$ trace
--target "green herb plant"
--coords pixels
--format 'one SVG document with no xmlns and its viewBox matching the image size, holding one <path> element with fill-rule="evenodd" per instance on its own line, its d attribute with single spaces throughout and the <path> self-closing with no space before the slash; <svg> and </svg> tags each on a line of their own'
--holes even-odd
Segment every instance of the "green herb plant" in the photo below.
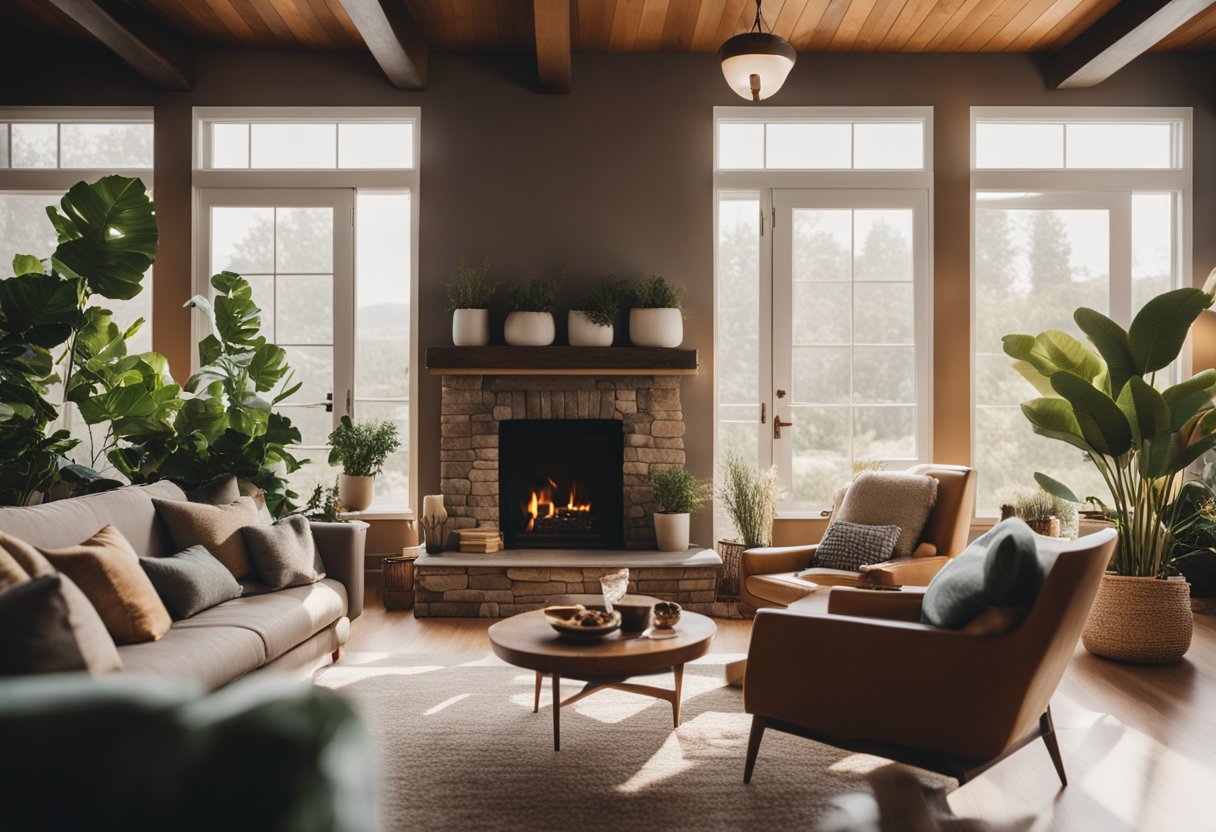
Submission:
<svg viewBox="0 0 1216 832">
<path fill-rule="evenodd" d="M 650 478 L 651 486 L 655 500 L 662 513 L 692 513 L 702 505 L 707 497 L 707 486 L 685 469 L 679 466 L 662 469 L 653 473 Z"/>
<path fill-rule="evenodd" d="M 767 546 L 771 543 L 773 523 L 780 494 L 777 469 L 774 465 L 765 471 L 759 471 L 736 452 L 730 452 L 724 462 L 722 484 L 718 491 L 718 497 L 744 545 L 748 548 Z"/>
<path fill-rule="evenodd" d="M 610 326 L 615 323 L 627 294 L 626 284 L 619 279 L 609 275 L 597 279 L 572 309 L 583 312 L 592 323 L 602 326 Z"/>
<path fill-rule="evenodd" d="M 560 279 L 534 278 L 524 286 L 517 285 L 508 287 L 506 305 L 506 312 L 552 312 L 562 283 Z"/>
<path fill-rule="evenodd" d="M 652 275 L 647 279 L 636 282 L 632 287 L 631 300 L 631 308 L 681 308 L 685 290 L 684 284 L 669 284 L 662 276 Z"/>
<path fill-rule="evenodd" d="M 488 257 L 483 257 L 480 266 L 467 265 L 463 256 L 459 262 L 453 277 L 447 286 L 448 300 L 448 312 L 460 309 L 486 309 L 490 307 L 497 292 L 499 284 L 488 279 L 490 265 Z"/>
<path fill-rule="evenodd" d="M 380 473 L 386 460 L 401 444 L 396 426 L 390 421 L 367 422 L 354 424 L 348 416 L 343 416 L 338 427 L 331 432 L 328 439 L 331 449 L 328 460 L 331 465 L 341 465 L 346 476 L 375 476 Z"/>
</svg>

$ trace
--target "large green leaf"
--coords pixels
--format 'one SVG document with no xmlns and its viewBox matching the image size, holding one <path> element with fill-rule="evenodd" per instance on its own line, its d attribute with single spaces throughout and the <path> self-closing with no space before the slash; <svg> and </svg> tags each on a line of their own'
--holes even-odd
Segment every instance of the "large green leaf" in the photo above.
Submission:
<svg viewBox="0 0 1216 832">
<path fill-rule="evenodd" d="M 1036 337 L 1038 351 L 1044 353 L 1060 371 L 1069 372 L 1092 383 L 1094 379 L 1106 369 L 1104 362 L 1096 353 L 1069 334 L 1059 330 L 1047 330 Z"/>
<path fill-rule="evenodd" d="M 80 182 L 73 186 L 60 202 L 61 213 L 49 205 L 47 212 L 57 230 L 60 243 L 51 260 L 60 271 L 83 278 L 92 292 L 111 299 L 129 299 L 141 292 L 143 277 L 152 264 L 158 248 L 158 234 L 153 204 L 148 198 L 143 184 L 138 178 L 107 176 L 92 184 Z"/>
<path fill-rule="evenodd" d="M 1036 482 L 1043 490 L 1068 502 L 1077 503 L 1081 502 L 1074 493 L 1068 486 L 1048 475 L 1041 472 L 1035 472 L 1033 476 Z"/>
<path fill-rule="evenodd" d="M 1048 398 L 1044 397 L 1025 402 L 1021 405 L 1021 409 L 1036 433 L 1068 443 L 1089 453 L 1093 450 L 1083 435 L 1071 405 L 1061 398 Z"/>
<path fill-rule="evenodd" d="M 64 279 L 54 276 L 38 274 L 28 274 L 0 280 L 0 315 L 7 333 L 18 335 L 25 343 L 46 348 L 52 348 L 64 343 L 80 320 L 80 309 L 84 301 L 82 280 L 74 278 Z"/>
<path fill-rule="evenodd" d="M 1206 369 L 1189 379 L 1167 388 L 1162 395 L 1170 410 L 1170 432 L 1177 431 L 1202 409 L 1210 406 L 1216 391 L 1216 369 Z"/>
<path fill-rule="evenodd" d="M 1072 412 L 1086 441 L 1100 454 L 1116 457 L 1125 453 L 1132 447 L 1132 429 L 1127 419 L 1114 400 L 1088 382 L 1068 372 L 1060 372 L 1052 375 L 1052 383 L 1057 392 L 1072 405 Z"/>
<path fill-rule="evenodd" d="M 1133 443 L 1138 447 L 1144 439 L 1170 433 L 1170 409 L 1162 395 L 1139 376 L 1130 376 L 1116 402 L 1131 428 Z"/>
<path fill-rule="evenodd" d="M 1106 363 L 1112 394 L 1117 397 L 1128 378 L 1136 372 L 1127 332 L 1110 318 L 1092 309 L 1081 307 L 1074 312 L 1074 320 L 1095 346 Z"/>
<path fill-rule="evenodd" d="M 1161 294 L 1147 302 L 1133 320 L 1129 332 L 1129 343 L 1136 373 L 1143 375 L 1165 368 L 1177 358 L 1191 325 L 1200 313 L 1212 305 L 1213 298 L 1196 288 L 1183 288 Z"/>
<path fill-rule="evenodd" d="M 1040 395 L 1048 397 L 1058 397 L 1050 383 L 1050 377 L 1043 374 L 1033 365 L 1024 360 L 1016 360 L 1012 366 Z"/>
<path fill-rule="evenodd" d="M 249 377 L 258 392 L 265 392 L 271 390 L 281 380 L 288 370 L 286 354 L 283 348 L 271 343 L 264 343 L 255 350 L 248 366 Z"/>
<path fill-rule="evenodd" d="M 1005 353 L 1018 361 L 1027 363 L 1044 376 L 1049 376 L 1058 370 L 1055 364 L 1041 347 L 1037 339 L 1033 336 L 1022 334 L 1009 334 L 1002 337 L 1002 347 Z"/>
<path fill-rule="evenodd" d="M 26 254 L 19 254 L 14 256 L 12 263 L 13 270 L 13 274 L 20 276 L 28 274 L 45 274 L 45 270 L 42 265 L 41 261 L 35 256 Z"/>
</svg>

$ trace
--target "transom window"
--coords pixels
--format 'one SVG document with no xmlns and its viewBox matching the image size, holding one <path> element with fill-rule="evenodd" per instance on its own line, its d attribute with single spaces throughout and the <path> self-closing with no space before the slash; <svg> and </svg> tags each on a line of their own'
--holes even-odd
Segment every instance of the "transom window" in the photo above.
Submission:
<svg viewBox="0 0 1216 832">
<path fill-rule="evenodd" d="M 68 170 L 151 171 L 153 156 L 153 125 L 150 111 L 97 111 L 81 110 L 68 114 L 31 109 L 0 114 L 0 169 L 27 170 Z"/>
<path fill-rule="evenodd" d="M 338 120 L 308 115 L 308 111 L 281 111 L 282 115 L 272 119 L 216 115 L 204 116 L 199 123 L 200 167 L 210 170 L 408 170 L 415 168 L 415 121 L 407 118 L 394 119 L 374 110 L 350 109 L 350 115 Z"/>
<path fill-rule="evenodd" d="M 718 170 L 920 170 L 925 168 L 925 145 L 926 123 L 924 116 L 882 118 L 857 116 L 851 117 L 848 111 L 819 111 L 822 115 L 810 115 L 812 108 L 766 108 L 764 118 L 746 117 L 720 118 L 717 123 L 717 143 L 716 166 Z"/>
</svg>

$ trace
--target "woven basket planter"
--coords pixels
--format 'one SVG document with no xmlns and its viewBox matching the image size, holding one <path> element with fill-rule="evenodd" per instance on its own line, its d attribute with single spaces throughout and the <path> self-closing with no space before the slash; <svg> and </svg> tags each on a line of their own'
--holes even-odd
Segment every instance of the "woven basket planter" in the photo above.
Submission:
<svg viewBox="0 0 1216 832">
<path fill-rule="evenodd" d="M 725 541 L 719 540 L 716 548 L 723 561 L 723 567 L 717 595 L 720 600 L 737 600 L 740 596 L 740 567 L 742 555 L 746 549 L 745 544 L 734 541 Z"/>
<path fill-rule="evenodd" d="M 1145 577 L 1126 577 L 1107 573 L 1103 578 L 1082 634 L 1083 644 L 1090 653 L 1107 658 L 1134 663 L 1153 664 L 1177 661 L 1188 651 L 1192 636 L 1193 622 L 1188 583 L 1184 580 L 1163 580 Z"/>
</svg>

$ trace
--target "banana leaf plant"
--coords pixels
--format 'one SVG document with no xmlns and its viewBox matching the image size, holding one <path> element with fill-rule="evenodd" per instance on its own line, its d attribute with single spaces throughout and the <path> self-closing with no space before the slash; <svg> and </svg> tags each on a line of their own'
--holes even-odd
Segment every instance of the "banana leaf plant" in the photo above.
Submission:
<svg viewBox="0 0 1216 832">
<path fill-rule="evenodd" d="M 1147 302 L 1126 330 L 1107 316 L 1088 308 L 1077 309 L 1073 319 L 1094 348 L 1059 330 L 1048 330 L 1036 336 L 1014 334 L 1003 337 L 1003 350 L 1015 360 L 1014 368 L 1043 395 L 1020 405 L 1035 433 L 1078 447 L 1097 468 L 1110 492 L 1114 516 L 1121 535 L 1113 567 L 1119 575 L 1164 577 L 1170 569 L 1174 550 L 1173 531 L 1182 519 L 1179 496 L 1187 467 L 1216 445 L 1216 370 L 1208 369 L 1159 391 L 1157 374 L 1167 371 L 1178 357 L 1193 321 L 1215 302 L 1216 269 L 1203 289 L 1185 288 L 1164 293 Z M 1043 472 L 1034 477 L 1048 491 L 1069 501 L 1081 502 L 1070 488 Z"/>
</svg>

